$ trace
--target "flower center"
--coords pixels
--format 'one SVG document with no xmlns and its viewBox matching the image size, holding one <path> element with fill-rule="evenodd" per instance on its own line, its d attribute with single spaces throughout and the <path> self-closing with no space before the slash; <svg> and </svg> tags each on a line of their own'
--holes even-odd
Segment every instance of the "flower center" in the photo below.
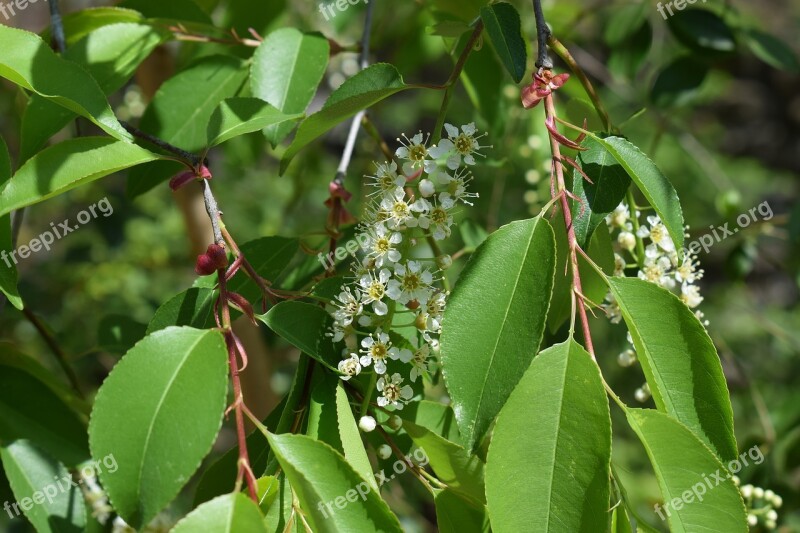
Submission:
<svg viewBox="0 0 800 533">
<path fill-rule="evenodd" d="M 387 174 L 383 174 L 383 175 L 379 177 L 378 183 L 383 190 L 390 190 L 394 188 L 394 180 L 391 176 Z"/>
<path fill-rule="evenodd" d="M 409 208 L 407 204 L 403 201 L 399 201 L 394 204 L 392 211 L 394 218 L 399 219 L 406 219 L 409 215 Z"/>
<path fill-rule="evenodd" d="M 382 299 L 385 293 L 385 289 L 383 284 L 378 281 L 373 281 L 370 285 L 368 289 L 368 296 L 372 299 L 377 301 Z"/>
<path fill-rule="evenodd" d="M 378 253 L 384 254 L 391 250 L 391 244 L 388 238 L 383 237 L 375 241 L 374 248 Z"/>
<path fill-rule="evenodd" d="M 663 226 L 659 225 L 654 225 L 651 229 L 650 236 L 652 241 L 657 244 L 661 242 L 664 238 L 664 231 Z"/>
<path fill-rule="evenodd" d="M 469 155 L 472 151 L 473 141 L 472 137 L 462 133 L 456 139 L 454 144 L 457 151 L 462 155 Z"/>
<path fill-rule="evenodd" d="M 371 347 L 370 354 L 373 359 L 383 360 L 386 358 L 388 351 L 386 345 L 382 343 L 376 343 Z"/>
<path fill-rule="evenodd" d="M 421 161 L 425 159 L 427 155 L 427 149 L 422 144 L 417 144 L 410 147 L 409 152 L 409 158 L 413 161 L 417 161 L 417 162 Z"/>
<path fill-rule="evenodd" d="M 350 375 L 351 376 L 355 375 L 357 369 L 355 361 L 351 360 L 349 360 L 344 366 L 343 364 L 342 370 L 346 375 Z"/>
<path fill-rule="evenodd" d="M 431 213 L 431 219 L 434 223 L 438 225 L 445 224 L 447 221 L 447 214 L 445 210 L 441 208 L 437 207 Z"/>
<path fill-rule="evenodd" d="M 403 277 L 401 285 L 405 291 L 413 291 L 417 289 L 421 286 L 421 280 L 419 275 L 414 273 L 408 273 Z"/>
<path fill-rule="evenodd" d="M 659 266 L 655 265 L 645 266 L 644 271 L 647 281 L 655 283 L 659 282 L 663 274 L 662 270 Z"/>
<path fill-rule="evenodd" d="M 398 385 L 389 383 L 385 385 L 383 389 L 383 396 L 391 402 L 397 401 L 400 397 L 400 389 Z"/>
</svg>

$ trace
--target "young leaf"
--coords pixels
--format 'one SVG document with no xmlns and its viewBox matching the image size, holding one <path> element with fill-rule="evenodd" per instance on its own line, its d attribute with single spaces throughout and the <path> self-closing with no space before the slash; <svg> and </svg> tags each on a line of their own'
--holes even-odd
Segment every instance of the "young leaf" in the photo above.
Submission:
<svg viewBox="0 0 800 533">
<path fill-rule="evenodd" d="M 471 455 L 462 447 L 445 439 L 433 432 L 408 420 L 403 420 L 403 427 L 416 445 L 422 448 L 431 467 L 439 479 L 451 489 L 467 497 L 477 505 L 485 503 L 484 472 L 484 463 L 475 455 Z"/>
<path fill-rule="evenodd" d="M 739 491 L 730 478 L 730 474 L 716 456 L 683 424 L 658 411 L 646 409 L 628 409 L 626 413 L 628 422 L 644 445 L 658 480 L 665 504 L 656 506 L 656 512 L 660 518 L 668 520 L 672 533 L 703 531 L 749 532 L 745 510 Z M 724 480 L 716 479 L 715 474 Z"/>
<path fill-rule="evenodd" d="M 304 113 L 314 96 L 327 67 L 330 49 L 327 39 L 319 33 L 303 33 L 294 28 L 281 28 L 267 35 L 254 54 L 251 68 L 250 87 L 254 96 L 270 104 L 282 113 L 293 115 Z M 273 147 L 282 141 L 291 130 L 292 123 L 270 125 L 264 129 L 264 134 Z"/>
<path fill-rule="evenodd" d="M 667 18 L 667 23 L 674 36 L 685 45 L 695 51 L 711 55 L 726 54 L 734 51 L 736 46 L 734 35 L 723 19 L 713 12 L 703 9 L 693 8 L 677 12 L 673 15 Z"/>
<path fill-rule="evenodd" d="M 281 435 L 270 434 L 269 439 L 270 445 L 293 488 L 306 515 L 306 519 L 315 533 L 335 533 L 343 531 L 363 531 L 402 532 L 399 521 L 386 504 L 364 479 L 331 447 L 304 435 L 285 434 Z"/>
<path fill-rule="evenodd" d="M 270 105 L 256 98 L 230 98 L 223 101 L 212 114 L 207 130 L 208 136 L 207 146 L 212 147 L 238 136 L 260 130 L 264 128 L 281 126 L 294 122 L 303 116 L 301 114 L 287 115 L 282 113 Z"/>
<path fill-rule="evenodd" d="M 64 465 L 53 459 L 30 442 L 25 440 L 16 440 L 0 447 L 0 459 L 16 500 L 17 512 L 24 511 L 25 516 L 39 533 L 78 533 L 86 531 L 86 509 L 84 497 L 78 485 L 73 485 L 70 472 Z M 7 512 L 11 517 L 12 507 L 8 507 Z"/>
<path fill-rule="evenodd" d="M 379 63 L 368 67 L 349 79 L 330 96 L 320 111 L 311 115 L 301 123 L 294 139 L 284 154 L 281 162 L 280 173 L 283 174 L 291 161 L 302 148 L 335 126 L 351 117 L 361 110 L 367 108 L 396 93 L 414 87 L 405 84 L 400 74 L 394 66 L 384 63 Z"/>
<path fill-rule="evenodd" d="M 448 301 L 441 340 L 441 357 L 444 377 L 465 447 L 470 453 L 475 450 L 538 349 L 545 327 L 547 311 L 552 293 L 555 270 L 555 245 L 553 232 L 546 220 L 538 218 L 510 223 L 489 236 L 478 248 L 465 267 Z"/>
<path fill-rule="evenodd" d="M 760 59 L 766 63 L 778 69 L 793 73 L 800 71 L 800 63 L 793 49 L 783 41 L 771 34 L 763 32 L 753 28 L 743 30 L 747 45 L 754 54 Z"/>
<path fill-rule="evenodd" d="M 332 322 L 330 315 L 322 308 L 313 304 L 289 300 L 278 303 L 265 314 L 255 316 L 277 334 L 296 347 L 330 369 L 335 369 L 339 360 L 329 336 L 324 335 L 330 330 Z"/>
<path fill-rule="evenodd" d="M 519 83 L 525 75 L 527 56 L 526 44 L 521 32 L 521 23 L 519 14 L 512 4 L 504 2 L 498 2 L 481 8 L 481 19 L 498 55 L 515 82 Z"/>
<path fill-rule="evenodd" d="M 123 169 L 158 159 L 158 156 L 136 145 L 104 137 L 83 137 L 67 140 L 45 149 L 25 163 L 0 191 L 0 217 L 16 209 L 37 203 Z"/>
<path fill-rule="evenodd" d="M 737 450 L 733 429 L 733 416 L 726 382 L 714 345 L 705 330 L 691 310 L 672 293 L 652 283 L 640 279 L 611 277 L 609 280 L 611 291 L 618 304 L 633 339 L 637 354 L 657 407 L 684 424 L 715 451 L 722 460 L 728 461 L 736 458 Z"/>
<path fill-rule="evenodd" d="M 80 67 L 72 62 L 59 57 L 37 35 L 0 24 L 0 40 L 3 44 L 4 51 L 0 58 L 0 76 L 22 87 L 51 100 L 90 120 L 116 139 L 130 141 L 131 137 L 124 129 L 114 115 L 104 94 L 95 80 Z"/>
<path fill-rule="evenodd" d="M 213 313 L 214 302 L 218 296 L 217 292 L 211 289 L 203 288 L 191 288 L 173 297 L 157 309 L 147 328 L 147 334 L 172 326 L 188 326 L 200 329 L 208 329 L 215 324 Z"/>
<path fill-rule="evenodd" d="M 199 531 L 212 531 L 216 533 L 266 533 L 262 515 L 257 505 L 243 493 L 232 493 L 223 495 L 201 505 L 177 523 L 171 531 L 175 533 L 193 533 Z"/>
<path fill-rule="evenodd" d="M 470 500 L 465 499 L 449 488 L 436 494 L 434 499 L 436 510 L 437 526 L 440 533 L 462 533 L 467 532 L 486 533 L 490 532 L 490 526 L 488 514 L 484 505 L 477 505 Z"/>
<path fill-rule="evenodd" d="M 548 532 L 553 531 L 589 532 L 604 531 L 608 522 L 609 480 L 611 445 L 611 423 L 607 399 L 599 370 L 586 351 L 571 338 L 565 342 L 542 351 L 533 361 L 498 417 L 488 455 L 486 474 L 486 493 L 493 530 L 499 533 L 522 531 Z"/>
<path fill-rule="evenodd" d="M 18 275 L 16 264 L 8 254 L 12 249 L 11 226 L 10 216 L 0 216 L 0 254 L 2 254 L 0 264 L 0 290 L 14 307 L 21 310 L 24 306 L 18 291 L 17 286 Z M 0 136 L 0 190 L 11 177 L 12 170 L 10 156 L 4 140 Z"/>
<path fill-rule="evenodd" d="M 591 133 L 591 138 L 601 144 L 622 167 L 633 180 L 664 223 L 681 258 L 684 239 L 684 225 L 683 216 L 677 193 L 672 185 L 653 162 L 637 147 L 624 138 L 612 136 L 605 139 Z"/>
<path fill-rule="evenodd" d="M 173 499 L 194 473 L 210 449 L 221 426 L 227 391 L 227 353 L 222 336 L 218 331 L 171 327 L 150 335 L 133 347 L 116 365 L 101 387 L 96 397 L 89 428 L 90 445 L 93 457 L 114 456 L 119 466 L 117 472 L 100 471 L 100 479 L 115 509 L 131 527 L 139 528 L 148 523 Z"/>
</svg>

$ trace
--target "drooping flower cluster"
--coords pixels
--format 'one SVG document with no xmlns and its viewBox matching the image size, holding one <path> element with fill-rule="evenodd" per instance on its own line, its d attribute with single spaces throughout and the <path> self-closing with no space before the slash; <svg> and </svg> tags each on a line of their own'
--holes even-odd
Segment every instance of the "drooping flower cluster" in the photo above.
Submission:
<svg viewBox="0 0 800 533">
<path fill-rule="evenodd" d="M 733 476 L 734 483 L 738 486 L 748 514 L 747 518 L 749 527 L 754 528 L 761 524 L 768 530 L 774 530 L 777 526 L 778 515 L 777 509 L 781 507 L 783 502 L 782 497 L 770 490 L 748 484 L 741 486 L 738 477 Z"/>
<path fill-rule="evenodd" d="M 678 251 L 666 227 L 657 215 L 646 216 L 646 221 L 636 229 L 628 206 L 622 203 L 606 217 L 606 222 L 612 237 L 616 239 L 615 266 L 614 276 L 623 276 L 626 268 L 630 265 L 636 264 L 637 244 L 640 239 L 644 253 L 643 263 L 637 274 L 639 278 L 658 285 L 676 294 L 695 314 L 702 323 L 708 324 L 702 312 L 697 308 L 703 300 L 696 282 L 702 278 L 704 271 L 700 269 L 696 256 L 684 249 L 684 257 L 679 260 Z M 602 306 L 612 323 L 619 323 L 622 319 L 621 309 L 609 291 Z M 631 347 L 620 353 L 618 357 L 619 364 L 624 367 L 632 366 L 637 360 L 630 333 L 627 337 Z M 635 394 L 637 401 L 643 402 L 648 400 L 651 394 L 649 389 L 645 383 Z M 638 221 L 641 214 L 637 211 L 634 215 Z"/>
<path fill-rule="evenodd" d="M 478 195 L 467 190 L 472 177 L 468 167 L 474 165 L 483 148 L 475 125 L 471 123 L 458 128 L 446 123 L 446 137 L 434 145 L 429 145 L 430 137 L 420 132 L 410 137 L 403 135 L 395 155 L 397 161 L 377 163 L 374 174 L 366 176 L 368 185 L 374 189 L 369 194 L 369 202 L 356 236 L 363 253 L 353 269 L 355 278 L 343 287 L 330 309 L 335 323 L 330 334 L 335 342 L 344 341 L 343 358 L 337 366 L 343 380 L 348 380 L 370 368 L 377 374 L 378 405 L 401 409 L 414 395 L 405 379 L 415 382 L 433 370 L 447 294 L 440 286 L 442 271 L 453 263 L 449 256 L 439 254 L 436 242 L 450 237 L 455 221 L 453 215 L 461 204 L 472 205 L 471 200 Z M 435 257 L 419 258 L 414 248 L 428 240 Z M 404 364 L 408 370 L 407 376 L 398 372 Z"/>
</svg>

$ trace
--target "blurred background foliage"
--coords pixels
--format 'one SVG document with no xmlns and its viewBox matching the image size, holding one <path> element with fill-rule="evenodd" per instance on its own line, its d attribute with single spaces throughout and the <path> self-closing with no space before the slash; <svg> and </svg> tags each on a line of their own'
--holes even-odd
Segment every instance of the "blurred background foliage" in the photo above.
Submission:
<svg viewBox="0 0 800 533">
<path fill-rule="evenodd" d="M 779 525 L 783 531 L 800 531 L 800 390 L 796 385 L 800 362 L 800 290 L 800 183 L 800 83 L 796 53 L 800 3 L 796 1 L 730 2 L 712 1 L 695 5 L 720 15 L 721 26 L 677 14 L 666 21 L 651 2 L 544 0 L 544 10 L 555 33 L 596 84 L 616 126 L 654 159 L 678 190 L 693 240 L 767 200 L 775 217 L 755 223 L 701 253 L 703 310 L 721 356 L 733 401 L 740 451 L 759 444 L 767 460 L 740 473 L 742 481 L 773 490 L 784 498 Z M 22 243 L 107 196 L 115 213 L 96 220 L 20 264 L 20 293 L 33 311 L 44 319 L 74 364 L 86 390 L 95 390 L 124 349 L 108 341 L 109 316 L 120 315 L 144 328 L 159 305 L 194 283 L 193 265 L 197 244 L 186 237 L 186 213 L 165 183 L 133 199 L 122 174 L 81 188 L 28 209 L 19 239 Z M 549 152 L 541 109 L 523 111 L 518 91 L 486 40 L 468 61 L 447 119 L 455 124 L 473 121 L 490 133 L 486 162 L 476 168 L 474 186 L 481 195 L 474 208 L 461 210 L 460 235 L 448 241 L 449 254 L 474 247 L 488 231 L 538 212 L 549 197 Z M 235 139 L 209 153 L 217 196 L 229 227 L 240 243 L 265 235 L 300 236 L 311 249 L 321 246 L 327 213 L 328 182 L 333 178 L 347 132 L 345 123 L 301 153 L 284 176 L 278 177 L 278 160 L 287 143 L 272 150 L 259 133 Z M 246 36 L 250 27 L 262 36 L 286 25 L 321 33 L 350 50 L 333 55 L 311 110 L 318 108 L 333 89 L 358 70 L 356 47 L 362 29 L 364 4 L 359 2 L 326 21 L 315 2 L 187 0 L 164 2 L 129 0 L 120 4 L 153 16 L 212 21 Z M 452 68 L 452 54 L 482 2 L 478 0 L 376 1 L 371 60 L 395 64 L 407 82 L 443 83 Z M 202 55 L 218 53 L 248 57 L 251 47 L 173 41 L 158 48 L 129 85 L 110 98 L 119 117 L 136 123 L 159 83 Z M 369 115 L 386 140 L 433 128 L 441 97 L 436 91 L 414 90 L 392 97 L 371 109 Z M 645 518 L 659 526 L 651 509 L 660 492 L 637 439 L 625 439 L 626 424 L 615 422 L 614 464 Z M 630 404 L 644 380 L 639 367 L 621 368 L 616 355 L 627 347 L 624 328 L 594 319 L 596 351 L 607 380 Z M 0 322 L 0 336 L 59 373 L 39 335 L 22 315 L 6 304 Z M 264 411 L 286 390 L 293 354 L 264 330 L 265 352 L 272 360 L 255 393 L 270 398 Z M 348 209 L 358 215 L 363 202 L 362 175 L 371 172 L 381 153 L 375 141 L 362 133 L 345 184 L 355 195 Z M 9 83 L 0 84 L 0 131 L 14 157 L 19 151 L 19 128 L 24 101 Z M 601 128 L 580 84 L 574 79 L 557 94 L 561 115 L 578 124 L 586 117 L 592 130 Z M 38 32 L 48 26 L 47 4 L 39 2 L 4 23 Z M 409 531 L 427 531 L 431 509 L 396 508 Z M 515 0 L 526 37 L 535 37 L 530 3 Z M 65 13 L 114 2 L 66 0 L 61 3 Z M 420 493 L 400 480 L 388 491 L 405 490 L 407 503 Z M 467 252 L 448 273 L 455 279 Z M 231 444 L 230 435 L 217 446 L 222 451 Z"/>
</svg>

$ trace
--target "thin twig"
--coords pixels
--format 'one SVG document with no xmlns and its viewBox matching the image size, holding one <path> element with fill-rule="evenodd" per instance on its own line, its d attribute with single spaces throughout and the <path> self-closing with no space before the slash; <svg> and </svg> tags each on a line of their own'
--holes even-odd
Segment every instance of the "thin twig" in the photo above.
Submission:
<svg viewBox="0 0 800 533">
<path fill-rule="evenodd" d="M 53 336 L 42 321 L 26 306 L 21 312 L 34 327 L 55 356 L 56 360 L 68 379 L 72 387 L 81 398 L 85 398 L 79 384 L 77 376 L 67 360 L 67 356 Z"/>
<path fill-rule="evenodd" d="M 62 54 L 66 51 L 66 41 L 62 18 L 60 12 L 58 0 L 50 0 L 49 2 L 51 26 L 53 46 L 55 50 Z"/>
<path fill-rule="evenodd" d="M 203 194 L 206 211 L 209 217 L 212 227 L 215 242 L 221 246 L 225 246 L 225 241 L 220 226 L 220 220 L 221 214 L 219 210 L 217 202 L 212 192 L 209 181 L 206 179 L 202 179 Z"/>
<path fill-rule="evenodd" d="M 553 69 L 553 64 L 549 56 L 547 50 L 547 42 L 551 35 L 545 19 L 541 5 L 541 0 L 533 0 L 533 7 L 536 21 L 538 50 L 537 55 L 537 59 L 535 64 L 536 68 Z"/>
<path fill-rule="evenodd" d="M 120 121 L 121 125 L 132 135 L 148 142 L 164 150 L 180 157 L 188 165 L 194 168 L 199 167 L 201 163 L 207 163 L 198 156 L 192 153 L 179 148 L 167 142 L 141 130 L 124 121 Z"/>
</svg>

